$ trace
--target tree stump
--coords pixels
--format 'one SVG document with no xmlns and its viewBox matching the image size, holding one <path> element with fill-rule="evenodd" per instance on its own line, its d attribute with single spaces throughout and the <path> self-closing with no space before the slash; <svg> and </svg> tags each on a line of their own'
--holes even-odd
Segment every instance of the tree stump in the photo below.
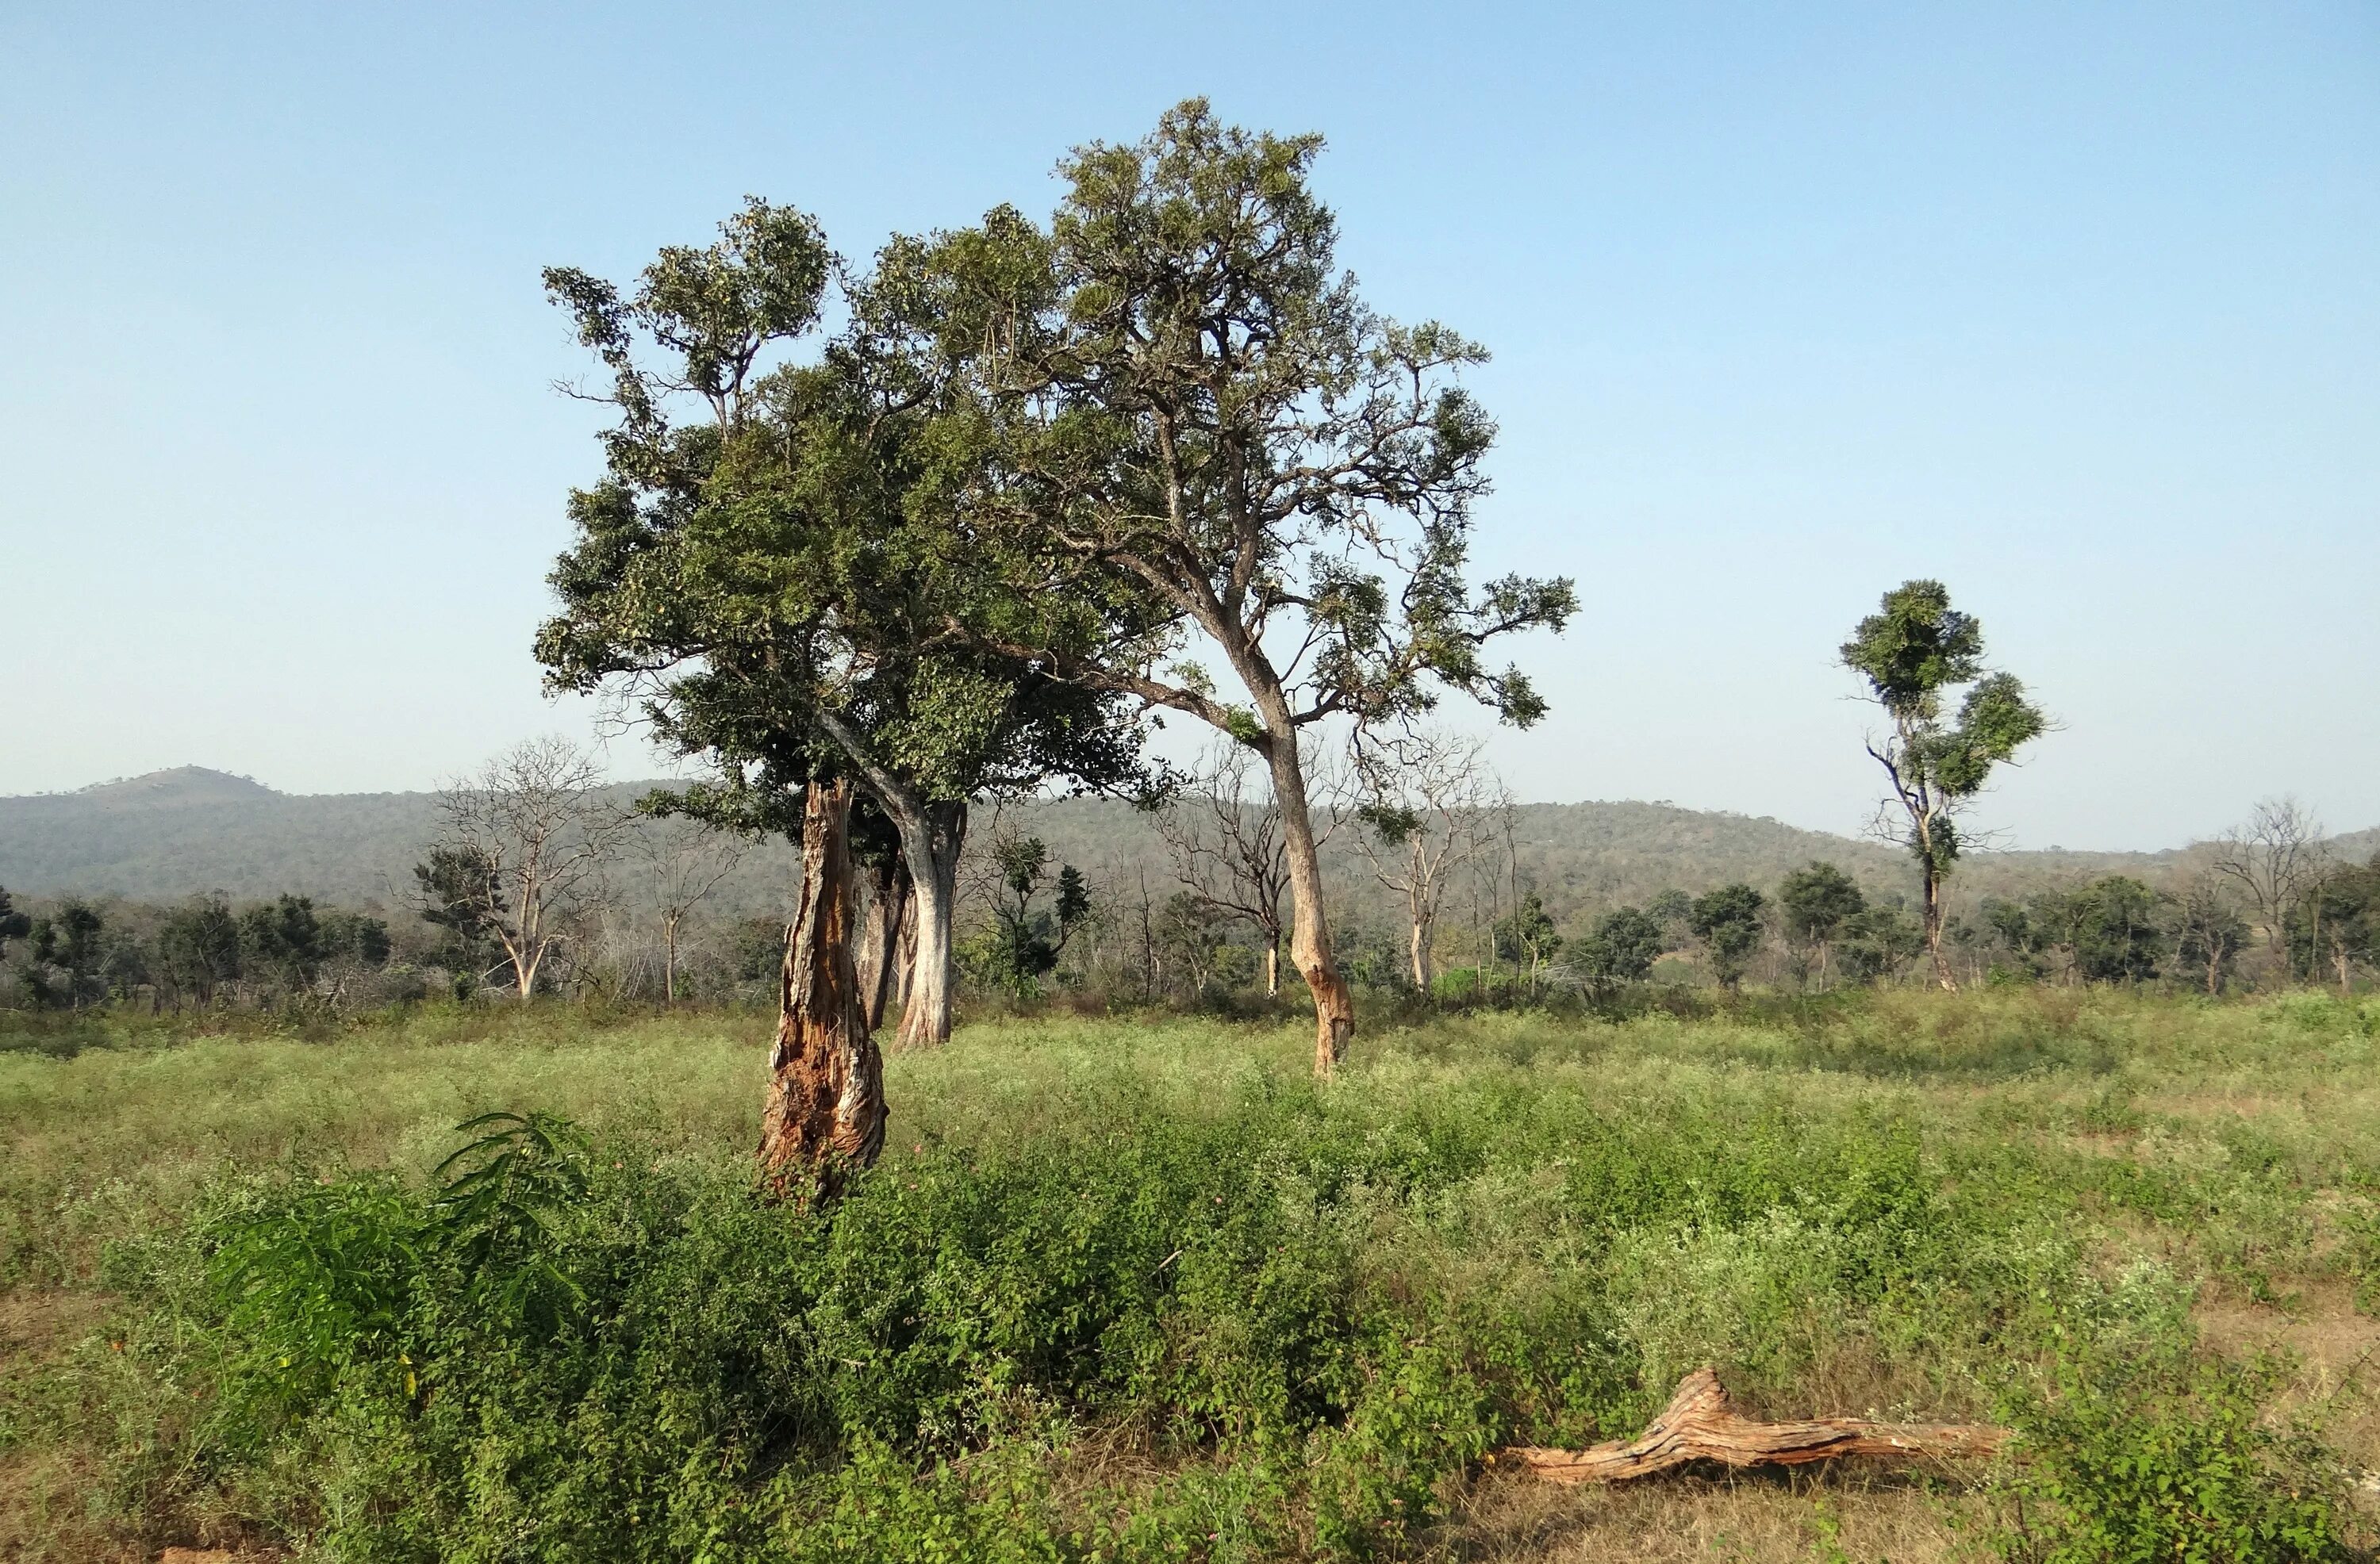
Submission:
<svg viewBox="0 0 2380 1564">
<path fill-rule="evenodd" d="M 1768 1423 L 1738 1415 L 1714 1368 L 1704 1367 L 1684 1377 L 1669 1404 L 1635 1440 L 1602 1443 L 1582 1451 L 1521 1446 L 1507 1451 L 1538 1477 L 1567 1484 L 1624 1481 L 1654 1474 L 1702 1460 L 1735 1467 L 1801 1464 L 1848 1456 L 1928 1458 L 1990 1456 L 2010 1438 L 2010 1429 L 1986 1425 L 1895 1425 L 1844 1418 Z"/>
<path fill-rule="evenodd" d="M 853 870 L 847 835 L 851 783 L 811 782 L 804 807 L 802 896 L 788 933 L 781 983 L 781 1010 L 759 1150 L 761 1185 L 771 1196 L 807 1205 L 834 1197 L 850 1170 L 872 1165 L 881 1149 L 886 1120 L 880 1054 L 870 1036 L 851 949 Z"/>
</svg>

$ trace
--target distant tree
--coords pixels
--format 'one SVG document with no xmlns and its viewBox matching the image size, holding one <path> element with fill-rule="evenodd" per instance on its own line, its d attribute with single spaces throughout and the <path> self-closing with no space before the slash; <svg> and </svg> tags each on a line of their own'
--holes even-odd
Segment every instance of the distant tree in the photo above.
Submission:
<svg viewBox="0 0 2380 1564">
<path fill-rule="evenodd" d="M 1092 908 L 1087 880 L 1073 865 L 1061 865 L 1051 905 L 1036 905 L 1047 876 L 1049 854 L 1040 838 L 1011 838 L 994 843 L 992 858 L 998 882 L 993 900 L 993 927 L 982 949 L 980 970 L 986 980 L 1026 997 L 1038 991 L 1041 979 L 1056 969 L 1067 943 L 1089 917 Z"/>
<path fill-rule="evenodd" d="M 2312 975 L 2327 966 L 2344 995 L 2350 993 L 2354 969 L 2380 964 L 2380 855 L 2376 855 L 2368 865 L 2332 867 L 2301 888 L 2299 903 L 2287 919 L 2287 933 L 2299 969 Z"/>
<path fill-rule="evenodd" d="M 2233 883 L 2218 870 L 2206 870 L 2192 878 L 2177 895 L 2174 926 L 2176 966 L 2201 975 L 2205 992 L 2211 997 L 2220 994 L 2236 957 L 2246 942 L 2250 930 L 2235 902 Z"/>
<path fill-rule="evenodd" d="M 1682 890 L 1669 889 L 1657 893 L 1646 904 L 1645 913 L 1673 937 L 1691 933 L 1692 898 Z"/>
<path fill-rule="evenodd" d="M 1473 592 L 1464 572 L 1493 426 L 1456 380 L 1483 352 L 1438 324 L 1402 328 L 1366 306 L 1334 260 L 1337 223 L 1307 181 L 1320 139 L 1253 134 L 1219 123 L 1202 99 L 1172 108 L 1140 143 L 1082 147 L 1061 165 L 1068 190 L 1047 229 L 1005 208 L 975 228 L 907 248 L 879 268 L 903 276 L 922 341 L 962 371 L 974 404 L 952 429 L 976 437 L 964 540 L 1005 584 L 970 628 L 983 644 L 1057 668 L 1065 677 L 1196 718 L 1252 749 L 1269 770 L 1292 874 L 1293 958 L 1317 1004 L 1316 1073 L 1328 1075 L 1355 1027 L 1352 994 L 1333 954 L 1300 732 L 1334 718 L 1377 726 L 1415 719 L 1446 688 L 1475 696 L 1522 726 L 1540 717 L 1544 702 L 1518 672 L 1487 663 L 1486 643 L 1534 626 L 1560 628 L 1575 607 L 1571 582 L 1508 577 Z M 1125 599 L 1155 604 L 1156 615 L 1086 614 L 1071 627 L 1035 610 L 1029 633 L 1001 611 L 1055 588 L 1083 606 Z M 1206 662 L 1183 658 L 1192 637 L 1213 653 Z"/>
<path fill-rule="evenodd" d="M 1157 827 L 1183 888 L 1218 915 L 1245 921 L 1261 940 L 1267 996 L 1279 993 L 1280 952 L 1286 933 L 1284 902 L 1289 887 L 1289 869 L 1279 809 L 1253 775 L 1254 758 L 1245 746 L 1228 743 L 1216 748 L 1182 787 L 1175 788 L 1157 816 Z"/>
<path fill-rule="evenodd" d="M 1946 588 L 1937 581 L 1913 580 L 1885 595 L 1879 612 L 1862 621 L 1840 652 L 1844 665 L 1862 675 L 1892 725 L 1888 735 L 1869 739 L 1868 751 L 1884 768 L 1893 790 L 1878 818 L 1886 834 L 1913 854 L 1920 868 L 1922 931 L 1941 988 L 1958 987 L 1943 948 L 1943 887 L 1961 852 L 1960 817 L 1997 767 L 2046 730 L 2047 721 L 2013 676 L 1985 672 L 1983 633 L 1978 620 L 1951 607 Z M 1967 685 L 1955 724 L 1943 719 L 1946 694 Z"/>
<path fill-rule="evenodd" d="M 2246 892 L 2276 962 L 2286 965 L 2288 943 L 2285 926 L 2292 911 L 2301 907 L 2306 887 L 2321 877 L 2328 865 L 2322 822 L 2295 796 L 2285 795 L 2258 801 L 2247 821 L 2228 830 L 2217 845 L 2215 867 Z"/>
<path fill-rule="evenodd" d="M 492 872 L 483 855 L 467 845 L 433 845 L 414 870 L 416 905 L 422 920 L 446 932 L 430 958 L 455 975 L 458 997 L 475 989 L 507 964 L 503 943 L 494 931 L 495 917 L 488 891 Z"/>
<path fill-rule="evenodd" d="M 2076 971 L 2084 981 L 2139 983 L 2154 980 L 2158 975 L 2158 958 L 2166 940 L 2156 893 L 2140 880 L 2123 876 L 2107 876 L 2073 892 L 2072 945 Z"/>
<path fill-rule="evenodd" d="M 1838 936 L 1843 969 L 1857 982 L 1871 984 L 1894 978 L 1925 948 L 1920 925 L 1902 907 L 1890 903 L 1872 904 L 1845 919 Z"/>
<path fill-rule="evenodd" d="M 1980 909 L 1985 926 L 1998 947 L 2021 964 L 2022 976 L 2038 978 L 2042 974 L 2039 958 L 2046 947 L 2045 936 L 2023 902 L 1986 897 Z"/>
<path fill-rule="evenodd" d="M 390 932 L 384 920 L 360 912 L 333 911 L 318 915 L 319 945 L 324 963 L 349 963 L 363 969 L 377 969 L 388 964 L 393 949 Z"/>
<path fill-rule="evenodd" d="M 1490 930 L 1493 947 L 1500 957 L 1525 964 L 1527 977 L 1534 988 L 1545 965 L 1560 951 L 1563 942 L 1538 893 L 1531 890 L 1511 914 L 1497 922 Z"/>
<path fill-rule="evenodd" d="M 16 908 L 6 888 L 0 888 L 0 956 L 5 956 L 7 945 L 12 940 L 20 940 L 30 933 L 32 923 L 28 914 Z"/>
<path fill-rule="evenodd" d="M 106 924 L 101 912 L 78 899 L 68 899 L 50 915 L 33 917 L 30 924 L 28 944 L 34 968 L 21 976 L 28 993 L 37 1005 L 65 1005 L 76 1008 L 104 994 L 102 976 L 105 949 L 102 936 Z"/>
<path fill-rule="evenodd" d="M 237 927 L 242 966 L 245 973 L 274 980 L 285 995 L 302 991 L 312 984 L 326 955 L 321 927 L 310 898 L 284 894 L 273 902 L 254 905 L 238 915 Z"/>
<path fill-rule="evenodd" d="M 1794 944 L 1815 952 L 1820 985 L 1823 988 L 1828 976 L 1830 946 L 1846 920 L 1865 909 L 1865 898 L 1856 882 L 1831 863 L 1813 860 L 1805 868 L 1786 875 L 1778 896 L 1786 938 Z"/>
<path fill-rule="evenodd" d="M 187 992 L 201 1009 L 212 1006 L 220 988 L 237 979 L 241 973 L 241 944 L 238 923 L 221 893 L 195 895 L 167 914 L 156 936 L 159 977 L 172 989 L 176 1008 Z"/>
<path fill-rule="evenodd" d="M 1620 983 L 1642 981 L 1648 976 L 1656 961 L 1670 945 L 1664 921 L 1634 907 L 1623 906 L 1603 915 L 1578 945 L 1578 963 L 1591 985 L 1599 988 Z"/>
<path fill-rule="evenodd" d="M 594 898 L 625 818 L 599 795 L 600 773 L 594 758 L 565 740 L 555 737 L 526 742 L 496 757 L 473 776 L 441 790 L 436 802 L 442 828 L 430 860 L 416 872 L 426 892 L 446 901 L 423 905 L 424 917 L 459 930 L 463 926 L 495 941 L 512 970 L 516 993 L 524 1003 L 534 994 L 540 969 L 558 942 L 569 937 L 568 919 Z"/>
<path fill-rule="evenodd" d="M 1767 899 L 1750 885 L 1736 883 L 1718 888 L 1693 902 L 1690 921 L 1694 933 L 1704 941 L 1714 975 L 1727 989 L 1736 989 L 1751 955 L 1758 949 L 1763 932 L 1762 914 Z"/>
<path fill-rule="evenodd" d="M 626 854 L 640 874 L 660 922 L 663 950 L 664 1003 L 674 1004 L 677 982 L 679 936 L 686 920 L 740 863 L 747 844 L 740 837 L 694 819 L 674 816 L 648 814 L 631 823 L 624 833 Z"/>
<path fill-rule="evenodd" d="M 1357 843 L 1380 885 L 1401 895 L 1407 914 L 1409 972 L 1417 991 L 1430 991 L 1435 931 L 1447 892 L 1460 871 L 1494 845 L 1510 797 L 1483 758 L 1479 741 L 1416 732 L 1375 748 L 1358 767 L 1359 803 L 1354 814 L 1365 829 Z"/>
</svg>

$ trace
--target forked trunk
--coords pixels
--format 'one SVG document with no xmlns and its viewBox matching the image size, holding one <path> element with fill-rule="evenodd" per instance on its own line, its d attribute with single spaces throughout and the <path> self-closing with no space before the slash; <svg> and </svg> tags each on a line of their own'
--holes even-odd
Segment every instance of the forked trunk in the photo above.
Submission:
<svg viewBox="0 0 2380 1564">
<path fill-rule="evenodd" d="M 896 856 L 867 867 L 862 876 L 867 890 L 856 961 L 866 1019 L 871 1032 L 881 1028 L 901 958 L 904 923 L 911 898 L 905 859 Z"/>
<path fill-rule="evenodd" d="M 1293 898 L 1292 956 L 1314 999 L 1317 1026 L 1314 1074 L 1328 1079 L 1345 1052 L 1355 1028 L 1352 992 L 1336 965 L 1330 937 L 1318 855 L 1293 731 L 1282 721 L 1266 752 L 1280 816 Z"/>
<path fill-rule="evenodd" d="M 962 800 L 888 810 L 899 827 L 914 888 L 916 946 L 910 968 L 908 993 L 895 1048 L 936 1047 L 948 1041 L 952 1030 L 951 983 L 952 952 L 958 863 L 966 823 L 966 806 Z"/>
<path fill-rule="evenodd" d="M 881 1148 L 886 1119 L 880 1057 L 867 1025 L 850 947 L 853 877 L 846 833 L 852 790 L 848 782 L 809 784 L 803 830 L 803 879 L 800 901 L 788 933 L 781 980 L 781 1013 L 759 1147 L 760 1184 L 771 1196 L 807 1204 L 833 1198 L 850 1171 L 874 1163 Z"/>
</svg>

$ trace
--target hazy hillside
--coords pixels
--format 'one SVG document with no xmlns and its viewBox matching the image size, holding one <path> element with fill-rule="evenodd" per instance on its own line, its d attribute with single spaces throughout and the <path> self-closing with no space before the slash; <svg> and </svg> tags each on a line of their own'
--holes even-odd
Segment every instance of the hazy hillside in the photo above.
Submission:
<svg viewBox="0 0 2380 1564">
<path fill-rule="evenodd" d="M 0 885 L 25 895 L 72 893 L 164 900 L 212 889 L 244 900 L 292 891 L 343 904 L 387 902 L 406 889 L 433 826 L 430 794 L 291 795 L 221 772 L 188 766 L 64 794 L 0 798 Z M 1879 843 L 1801 830 L 1768 818 L 1632 802 L 1524 806 L 1512 831 L 1522 878 L 1561 920 L 1676 887 L 1694 892 L 1735 879 L 1769 888 L 1787 871 L 1815 857 L 1834 860 L 1879 892 L 1906 889 L 1910 879 L 1901 854 Z M 1002 830 L 1041 836 L 1057 860 L 1077 864 L 1117 892 L 1145 878 L 1155 899 L 1172 891 L 1166 857 L 1147 817 L 1109 799 L 1039 801 L 979 811 L 971 835 L 978 843 Z M 1958 887 L 1967 897 L 2012 891 L 2118 871 L 2162 883 L 2204 859 L 2203 848 L 2153 854 L 1979 853 L 1964 865 Z M 720 915 L 776 914 L 789 898 L 795 857 L 781 843 L 749 855 L 712 907 Z M 1332 878 L 1354 906 L 1387 913 L 1348 837 L 1329 851 Z M 2365 856 L 2380 847 L 2380 830 L 2334 839 L 2341 855 Z M 613 790 L 624 803 L 650 784 L 625 783 Z"/>
</svg>

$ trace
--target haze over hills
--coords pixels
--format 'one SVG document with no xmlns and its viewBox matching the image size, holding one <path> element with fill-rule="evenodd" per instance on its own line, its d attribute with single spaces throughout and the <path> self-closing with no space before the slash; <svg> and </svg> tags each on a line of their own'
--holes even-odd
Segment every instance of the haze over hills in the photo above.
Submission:
<svg viewBox="0 0 2380 1564">
<path fill-rule="evenodd" d="M 73 894 L 162 901 L 212 890 L 243 900 L 293 891 L 341 905 L 400 901 L 434 828 L 434 795 L 423 793 L 284 794 L 250 779 L 193 766 L 111 782 L 69 794 L 0 798 L 0 884 L 23 896 Z M 1835 861 L 1877 891 L 1905 891 L 1911 878 L 1900 852 L 1883 843 L 1795 828 L 1769 818 L 1635 801 L 1525 805 L 1517 812 L 1512 837 L 1523 883 L 1540 891 L 1557 919 L 1645 898 L 1667 887 L 1697 891 L 1734 879 L 1771 888 L 1785 872 L 1816 857 Z M 1173 889 L 1165 856 L 1147 817 L 1112 799 L 1038 800 L 978 810 L 970 836 L 978 843 L 1003 830 L 1042 837 L 1055 860 L 1075 863 L 1111 885 L 1146 878 L 1159 898 Z M 1976 853 L 1963 867 L 1957 885 L 1965 895 L 2002 894 L 2115 871 L 2166 882 L 2203 855 L 2203 848 L 2150 854 L 2068 852 Z M 750 853 L 711 906 L 719 915 L 773 915 L 789 902 L 796 869 L 793 853 L 780 842 Z M 1377 898 L 1363 865 L 1343 839 L 1329 851 L 1332 877 L 1361 903 Z M 2380 829 L 2334 839 L 2339 854 L 2361 858 L 2380 848 Z M 626 782 L 610 790 L 623 805 L 656 783 Z"/>
</svg>

